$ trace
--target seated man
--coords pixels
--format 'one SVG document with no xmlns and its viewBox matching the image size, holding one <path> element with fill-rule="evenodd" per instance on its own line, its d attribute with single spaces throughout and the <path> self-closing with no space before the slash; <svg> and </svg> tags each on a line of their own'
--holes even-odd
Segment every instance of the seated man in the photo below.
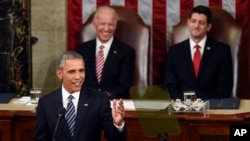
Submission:
<svg viewBox="0 0 250 141">
<path fill-rule="evenodd" d="M 134 71 L 135 57 L 135 50 L 128 45 L 114 38 L 114 33 L 116 29 L 117 19 L 115 10 L 110 7 L 105 6 L 97 9 L 94 16 L 93 25 L 95 27 L 97 38 L 95 39 L 81 44 L 76 47 L 75 50 L 82 55 L 85 60 L 86 68 L 86 74 L 85 85 L 90 87 L 104 91 L 109 95 L 110 99 L 117 98 L 130 98 L 129 91 L 132 84 Z"/>
<path fill-rule="evenodd" d="M 212 14 L 209 8 L 204 6 L 197 6 L 191 11 L 187 20 L 187 25 L 189 29 L 190 34 L 190 38 L 180 43 L 174 45 L 169 49 L 166 60 L 165 69 L 164 83 L 168 90 L 172 99 L 177 99 L 175 98 L 183 99 L 183 93 L 186 91 L 195 91 L 196 97 L 202 99 L 223 98 L 227 98 L 231 96 L 233 84 L 233 69 L 232 58 L 229 45 L 223 43 L 211 38 L 207 37 L 207 33 L 212 27 L 211 18 L 212 20 Z"/>
</svg>

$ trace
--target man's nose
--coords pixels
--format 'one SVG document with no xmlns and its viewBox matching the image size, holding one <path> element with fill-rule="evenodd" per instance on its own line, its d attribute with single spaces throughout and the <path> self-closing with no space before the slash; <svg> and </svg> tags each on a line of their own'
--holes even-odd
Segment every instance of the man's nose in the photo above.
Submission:
<svg viewBox="0 0 250 141">
<path fill-rule="evenodd" d="M 76 79 L 81 78 L 82 74 L 81 72 L 77 72 L 75 75 L 75 78 L 78 78 Z"/>
<path fill-rule="evenodd" d="M 109 28 L 109 27 L 106 23 L 106 25 L 104 25 L 104 29 L 106 32 Z"/>
<path fill-rule="evenodd" d="M 197 23 L 196 21 L 194 24 L 195 27 L 198 27 L 199 25 L 198 21 Z"/>
</svg>

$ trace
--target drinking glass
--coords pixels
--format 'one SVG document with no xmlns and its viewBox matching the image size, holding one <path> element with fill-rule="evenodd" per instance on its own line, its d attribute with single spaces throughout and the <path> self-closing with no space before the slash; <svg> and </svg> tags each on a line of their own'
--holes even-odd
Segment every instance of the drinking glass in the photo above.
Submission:
<svg viewBox="0 0 250 141">
<path fill-rule="evenodd" d="M 41 89 L 36 88 L 32 88 L 31 90 L 30 88 L 30 92 L 31 102 L 33 104 L 37 104 L 42 92 Z"/>
<path fill-rule="evenodd" d="M 195 91 L 185 91 L 184 94 L 184 104 L 188 105 L 192 105 L 190 104 L 195 101 L 196 95 L 195 96 Z"/>
</svg>

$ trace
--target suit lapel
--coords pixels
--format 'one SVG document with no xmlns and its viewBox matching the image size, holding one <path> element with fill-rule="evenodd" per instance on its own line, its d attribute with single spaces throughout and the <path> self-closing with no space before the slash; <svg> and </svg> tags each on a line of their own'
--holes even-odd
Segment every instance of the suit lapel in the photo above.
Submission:
<svg viewBox="0 0 250 141">
<path fill-rule="evenodd" d="M 64 134 L 68 139 L 68 140 L 72 141 L 73 140 L 70 134 L 70 132 L 68 128 L 67 121 L 65 118 L 62 118 L 60 122 L 62 128 L 64 132 Z"/>
<path fill-rule="evenodd" d="M 211 53 L 212 48 L 213 48 L 210 43 L 209 40 L 209 38 L 207 38 L 207 39 L 204 50 L 202 57 L 202 58 L 199 71 L 198 78 L 203 75 L 204 74 L 202 74 L 207 65 L 207 61 L 209 60 Z"/>
<path fill-rule="evenodd" d="M 185 66 L 187 75 L 191 77 L 190 80 L 191 78 L 195 80 L 195 76 L 194 71 L 192 59 L 190 48 L 189 40 L 187 40 L 183 43 L 186 44 L 182 47 L 185 47 L 183 51 L 183 54 L 180 56 L 183 56 L 184 60 L 183 58 L 183 63 L 181 64 L 185 65 L 185 64 L 188 66 Z"/>
<path fill-rule="evenodd" d="M 106 60 L 105 63 L 103 70 L 103 72 L 102 76 L 105 76 L 105 72 L 106 74 L 111 66 L 112 68 L 113 61 L 116 61 L 116 59 L 115 59 L 120 50 L 116 42 L 116 39 L 114 39 L 112 44 L 111 45 L 110 50 L 109 52 Z"/>
<path fill-rule="evenodd" d="M 55 99 L 53 100 L 57 102 L 53 103 L 55 104 L 54 107 L 57 108 L 53 111 L 59 111 L 57 110 L 63 106 L 62 99 L 62 89 L 61 87 L 56 91 L 56 94 L 53 98 Z M 68 127 L 67 122 L 65 118 L 66 117 L 62 118 L 60 122 L 60 126 L 63 130 L 66 136 L 69 140 L 72 140 Z M 53 108 L 52 106 L 51 108 Z"/>
<path fill-rule="evenodd" d="M 87 56 L 89 56 L 89 60 L 92 61 L 88 64 L 95 64 L 93 65 L 87 66 L 85 67 L 89 67 L 90 71 L 87 71 L 92 74 L 86 74 L 88 75 L 95 76 L 95 78 L 96 82 L 95 80 L 96 84 L 98 81 L 97 81 L 96 70 L 96 40 L 93 40 L 92 42 L 92 46 L 89 48 L 88 53 L 91 54 Z"/>
<path fill-rule="evenodd" d="M 78 102 L 77 113 L 76 120 L 75 133 L 74 137 L 76 141 L 77 139 L 77 138 L 80 132 L 80 127 L 82 127 L 83 122 L 86 122 L 85 118 L 86 118 L 89 107 L 88 102 L 89 102 L 88 100 L 90 96 L 88 92 L 86 87 L 83 87 L 80 93 L 79 101 Z"/>
</svg>

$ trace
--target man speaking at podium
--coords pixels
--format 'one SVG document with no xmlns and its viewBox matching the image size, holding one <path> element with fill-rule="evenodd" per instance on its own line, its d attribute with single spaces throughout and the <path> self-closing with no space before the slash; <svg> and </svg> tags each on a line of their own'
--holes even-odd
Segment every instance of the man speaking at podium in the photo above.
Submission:
<svg viewBox="0 0 250 141">
<path fill-rule="evenodd" d="M 104 130 L 105 138 L 110 141 L 122 141 L 127 139 L 127 132 L 124 121 L 125 112 L 122 100 L 113 100 L 112 106 L 111 110 L 109 98 L 106 94 L 100 91 L 85 87 L 82 87 L 85 77 L 85 68 L 84 61 L 81 55 L 75 52 L 66 52 L 60 57 L 57 70 L 56 71 L 58 78 L 62 80 L 62 87 L 39 99 L 36 116 L 36 133 L 33 141 L 100 141 L 101 139 L 101 131 Z"/>
</svg>

